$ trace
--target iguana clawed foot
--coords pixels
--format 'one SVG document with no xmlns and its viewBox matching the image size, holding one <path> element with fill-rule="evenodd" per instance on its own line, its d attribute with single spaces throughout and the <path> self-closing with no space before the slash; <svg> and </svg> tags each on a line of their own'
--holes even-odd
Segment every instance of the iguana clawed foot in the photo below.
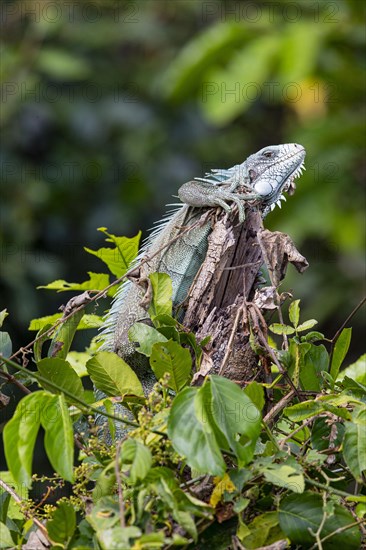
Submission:
<svg viewBox="0 0 366 550">
<path fill-rule="evenodd" d="M 237 205 L 240 223 L 243 223 L 245 219 L 244 201 L 249 200 L 255 200 L 261 198 L 257 193 L 239 194 L 210 183 L 202 181 L 189 181 L 181 186 L 178 192 L 178 195 L 182 202 L 194 207 L 221 207 L 225 212 L 230 213 L 232 212 L 232 207 L 227 203 L 231 202 Z"/>
</svg>

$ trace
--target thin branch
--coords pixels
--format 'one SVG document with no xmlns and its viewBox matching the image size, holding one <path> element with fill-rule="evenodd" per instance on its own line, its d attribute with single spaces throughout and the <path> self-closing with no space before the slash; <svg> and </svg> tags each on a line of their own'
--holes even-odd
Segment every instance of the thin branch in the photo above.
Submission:
<svg viewBox="0 0 366 550">
<path fill-rule="evenodd" d="M 221 375 L 223 371 L 227 361 L 232 351 L 232 345 L 235 337 L 237 326 L 238 326 L 239 318 L 242 313 L 242 307 L 239 307 L 236 313 L 236 315 L 227 346 L 227 348 L 218 374 Z"/>
<path fill-rule="evenodd" d="M 33 393 L 29 389 L 12 375 L 11 374 L 6 372 L 7 371 L 0 371 L 0 376 L 7 379 L 9 383 L 13 383 L 15 385 L 24 393 L 28 394 Z"/>
<path fill-rule="evenodd" d="M 124 419 L 120 417 L 110 414 L 87 403 L 67 390 L 61 387 L 37 373 L 32 372 L 9 359 L 3 358 L 2 359 L 5 363 L 21 371 L 26 373 L 40 383 L 46 385 L 56 391 L 61 392 L 66 396 L 70 398 L 74 403 L 77 403 L 82 406 L 81 411 L 88 411 L 110 418 L 115 421 L 137 428 L 141 426 L 136 422 Z M 147 428 L 152 432 L 166 437 L 165 433 L 155 429 Z"/>
<path fill-rule="evenodd" d="M 347 500 L 351 501 L 355 500 L 356 497 L 353 495 L 344 491 L 337 489 L 325 484 L 312 480 L 305 478 L 305 482 L 310 485 L 326 491 L 332 494 L 334 494 L 342 497 L 347 498 Z"/>
<path fill-rule="evenodd" d="M 248 262 L 248 263 L 236 266 L 227 267 L 223 268 L 223 271 L 227 271 L 234 270 L 242 269 L 248 267 L 258 266 L 258 265 L 262 264 L 262 261 L 260 259 L 259 261 L 253 262 Z"/>
<path fill-rule="evenodd" d="M 203 225 L 207 220 L 211 212 L 209 211 L 196 222 L 180 231 L 178 235 L 162 246 L 153 254 L 141 260 L 139 267 L 150 262 L 155 257 L 177 240 L 181 238 L 185 234 L 199 226 Z M 13 359 L 26 350 L 30 349 L 37 341 L 52 333 L 55 329 L 75 314 L 85 308 L 86 304 L 82 304 L 76 308 L 69 314 L 59 319 L 46 331 L 41 334 L 25 346 L 16 351 L 9 359 Z M 90 299 L 89 303 L 95 302 L 99 299 L 104 298 L 109 289 L 125 281 L 136 268 L 135 265 L 130 271 L 114 281 Z"/>
<path fill-rule="evenodd" d="M 320 536 L 322 530 L 323 530 L 325 523 L 329 516 L 325 508 L 326 504 L 326 492 L 324 492 L 323 495 L 323 514 L 322 519 L 316 532 L 315 532 L 309 527 L 308 526 L 308 531 L 314 536 L 317 542 L 316 543 L 313 547 L 318 548 L 318 550 L 323 550 L 323 548 Z"/>
<path fill-rule="evenodd" d="M 281 308 L 281 304 L 280 302 L 277 306 L 278 315 L 280 323 L 283 325 L 285 324 L 284 321 Z M 286 352 L 288 349 L 288 341 L 287 334 L 283 333 L 283 344 L 284 346 L 283 348 Z"/>
<path fill-rule="evenodd" d="M 284 444 L 293 437 L 293 436 L 304 428 L 308 426 L 314 420 L 313 416 L 305 421 L 299 426 L 284 438 L 279 441 L 279 446 L 283 449 Z"/>
<path fill-rule="evenodd" d="M 330 538 L 351 528 L 356 526 L 361 525 L 361 526 L 365 524 L 365 520 L 363 517 L 362 519 L 337 529 L 331 533 L 322 538 L 320 542 L 322 543 Z M 317 545 L 313 545 L 310 550 L 317 547 L 315 546 Z"/>
<path fill-rule="evenodd" d="M 266 432 L 269 439 L 273 444 L 275 448 L 279 451 L 281 450 L 281 449 L 276 439 L 270 429 L 268 425 L 263 421 L 262 420 L 262 424 Z"/>
<path fill-rule="evenodd" d="M 366 297 L 364 297 L 357 305 L 348 316 L 345 321 L 344 321 L 331 340 L 331 350 L 330 354 L 329 365 L 331 365 L 332 361 L 335 344 L 338 338 L 342 331 L 348 323 L 357 312 L 364 304 L 366 301 Z"/>
<path fill-rule="evenodd" d="M 258 333 L 258 336 L 260 340 L 260 342 L 266 350 L 277 367 L 279 371 L 286 379 L 291 387 L 293 391 L 299 399 L 300 401 L 300 395 L 298 390 L 295 386 L 287 372 L 282 366 L 279 362 L 273 350 L 268 344 L 265 338 L 264 339 L 260 333 Z"/>
<path fill-rule="evenodd" d="M 42 532 L 42 533 L 51 544 L 46 528 L 38 518 L 33 516 L 29 510 L 23 508 L 23 502 L 22 498 L 18 495 L 14 489 L 0 478 L 0 486 L 6 491 L 10 494 L 13 499 L 20 507 L 22 514 L 32 521 Z"/>
<path fill-rule="evenodd" d="M 210 476 L 206 474 L 204 474 L 187 481 L 186 481 L 180 484 L 180 488 L 184 488 L 193 485 L 202 481 L 206 478 L 209 478 Z"/>
<path fill-rule="evenodd" d="M 366 301 L 366 297 L 364 297 L 359 303 L 352 311 L 341 326 L 337 331 L 333 338 L 331 340 L 332 343 L 336 343 L 335 342 L 339 336 L 343 329 L 352 318 L 357 312 L 364 304 Z"/>
<path fill-rule="evenodd" d="M 118 442 L 116 448 L 115 469 L 116 479 L 117 483 L 118 493 L 120 524 L 123 529 L 124 529 L 126 525 L 125 516 L 125 504 L 123 496 L 122 485 L 121 475 L 119 465 L 119 459 L 122 442 L 122 440 Z"/>
</svg>

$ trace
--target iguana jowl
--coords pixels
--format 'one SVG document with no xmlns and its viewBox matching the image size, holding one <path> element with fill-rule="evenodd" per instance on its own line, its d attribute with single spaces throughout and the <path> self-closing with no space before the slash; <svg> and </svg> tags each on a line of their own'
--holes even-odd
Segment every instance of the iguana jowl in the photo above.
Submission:
<svg viewBox="0 0 366 550">
<path fill-rule="evenodd" d="M 285 198 L 283 192 L 287 191 L 290 195 L 295 189 L 294 179 L 302 173 L 305 150 L 300 144 L 283 144 L 274 146 L 269 146 L 248 157 L 243 163 L 226 170 L 214 170 L 202 178 L 198 178 L 183 185 L 178 192 L 179 197 L 184 204 L 171 212 L 159 223 L 145 243 L 135 263 L 139 281 L 146 279 L 151 272 L 163 272 L 169 274 L 172 280 L 174 306 L 181 304 L 187 297 L 191 286 L 206 256 L 209 236 L 213 227 L 213 217 L 203 218 L 203 214 L 209 209 L 220 207 L 230 214 L 233 204 L 237 206 L 239 222 L 244 222 L 245 216 L 244 203 L 256 204 L 264 216 Z M 150 390 L 155 380 L 151 369 L 136 351 L 134 344 L 129 341 L 128 331 L 134 323 L 148 319 L 147 311 L 141 304 L 144 297 L 144 291 L 141 285 L 128 281 L 120 286 L 105 323 L 103 332 L 104 342 L 104 349 L 116 352 L 135 370 L 146 392 Z M 143 258 L 145 260 L 139 270 L 139 264 Z"/>
</svg>

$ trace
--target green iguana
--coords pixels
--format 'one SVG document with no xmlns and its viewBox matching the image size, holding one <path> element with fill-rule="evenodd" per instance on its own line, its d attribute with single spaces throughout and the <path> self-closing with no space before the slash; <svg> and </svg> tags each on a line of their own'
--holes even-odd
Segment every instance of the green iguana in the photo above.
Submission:
<svg viewBox="0 0 366 550">
<path fill-rule="evenodd" d="M 248 157 L 244 162 L 229 169 L 213 170 L 202 178 L 198 178 L 183 185 L 178 192 L 179 198 L 185 204 L 171 205 L 177 207 L 167 214 L 144 243 L 142 250 L 134 264 L 138 280 L 145 280 L 151 272 L 163 272 L 169 274 L 172 280 L 174 306 L 180 305 L 186 300 L 191 286 L 206 256 L 209 236 L 213 228 L 212 216 L 203 218 L 203 214 L 209 209 L 220 207 L 228 213 L 232 212 L 234 204 L 237 208 L 239 221 L 243 223 L 245 219 L 245 203 L 256 204 L 264 216 L 285 198 L 283 192 L 293 193 L 295 188 L 294 179 L 302 173 L 305 150 L 300 144 L 285 144 L 274 146 L 269 146 Z M 116 352 L 134 369 L 147 394 L 156 380 L 145 358 L 138 354 L 133 343 L 129 341 L 128 331 L 135 322 L 148 320 L 147 310 L 141 305 L 145 296 L 142 286 L 128 280 L 119 288 L 109 313 L 106 318 L 102 334 L 104 340 L 103 349 Z M 98 399 L 103 399 L 103 393 L 97 392 Z M 120 413 L 127 410 L 118 406 Z M 144 263 L 139 267 L 142 258 Z"/>
</svg>

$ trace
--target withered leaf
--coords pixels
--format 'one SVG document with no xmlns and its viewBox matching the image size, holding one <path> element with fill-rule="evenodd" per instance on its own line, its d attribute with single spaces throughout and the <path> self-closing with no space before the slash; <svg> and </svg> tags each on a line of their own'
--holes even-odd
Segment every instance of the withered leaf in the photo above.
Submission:
<svg viewBox="0 0 366 550">
<path fill-rule="evenodd" d="M 281 232 L 273 232 L 265 229 L 258 233 L 258 238 L 262 251 L 263 257 L 268 269 L 271 280 L 273 286 L 277 287 L 282 279 L 285 277 L 288 263 L 292 263 L 299 273 L 303 273 L 309 265 L 305 257 L 300 254 L 290 236 Z"/>
</svg>

